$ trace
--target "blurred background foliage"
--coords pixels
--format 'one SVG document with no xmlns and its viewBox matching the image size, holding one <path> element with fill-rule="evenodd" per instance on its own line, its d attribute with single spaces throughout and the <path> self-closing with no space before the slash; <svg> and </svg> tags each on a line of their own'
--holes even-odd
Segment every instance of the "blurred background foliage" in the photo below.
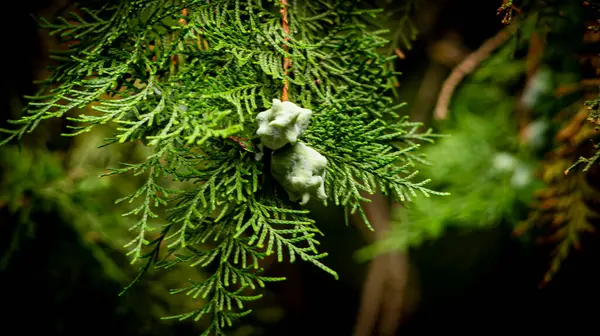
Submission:
<svg viewBox="0 0 600 336">
<path fill-rule="evenodd" d="M 396 99 L 408 102 L 406 114 L 447 136 L 423 148 L 433 165 L 421 164 L 420 171 L 432 180 L 432 188 L 452 193 L 448 197 L 418 198 L 414 204 L 397 208 L 391 213 L 389 232 L 381 239 L 372 241 L 358 229 L 345 227 L 341 210 L 312 205 L 324 232 L 323 249 L 331 253 L 327 263 L 340 273 L 338 282 L 310 266 L 299 263 L 266 265 L 268 275 L 288 277 L 288 281 L 273 284 L 234 335 L 350 335 L 357 324 L 357 312 L 368 308 L 359 295 L 371 271 L 367 262 L 385 253 L 403 253 L 409 256 L 404 275 L 409 279 L 401 290 L 404 298 L 396 334 L 410 335 L 439 330 L 464 333 L 523 330 L 541 332 L 567 326 L 572 330 L 593 328 L 600 293 L 596 269 L 598 236 L 591 233 L 597 221 L 600 198 L 597 164 L 584 172 L 582 164 L 564 173 L 578 158 L 593 156 L 599 133 L 587 119 L 597 109 L 598 43 L 600 35 L 584 28 L 598 24 L 594 1 L 515 1 L 498 14 L 502 1 L 451 0 L 371 1 L 370 5 L 386 8 L 386 20 L 379 23 L 391 30 L 392 43 L 385 52 L 400 55 L 395 67 L 402 73 Z M 58 137 L 67 125 L 53 119 L 21 145 L 0 148 L 0 283 L 5 311 L 0 317 L 5 328 L 27 333 L 142 335 L 193 335 L 202 332 L 201 323 L 165 321 L 159 318 L 192 309 L 202 303 L 170 295 L 167 290 L 203 276 L 198 270 L 154 271 L 124 296 L 117 295 L 135 276 L 139 265 L 131 265 L 122 245 L 131 239 L 126 218 L 119 215 L 127 204 L 114 205 L 114 200 L 129 192 L 141 182 L 131 177 L 97 177 L 118 162 L 138 160 L 146 156 L 144 144 L 130 145 L 126 151 L 115 151 L 113 147 L 97 148 L 112 130 L 108 127 L 76 138 Z M 23 103 L 20 97 L 35 90 L 31 80 L 45 76 L 43 68 L 48 61 L 47 50 L 56 47 L 48 36 L 37 30 L 30 14 L 50 16 L 68 2 L 63 0 L 17 1 L 3 22 L 5 54 L 8 58 L 1 81 L 1 122 L 17 116 Z M 487 39 L 502 32 L 508 35 L 457 87 L 449 102 L 447 118 L 435 119 L 436 100 L 453 68 L 478 49 Z M 502 21 L 509 10 L 517 32 L 507 30 Z M 572 247 L 583 247 L 573 254 Z"/>
</svg>

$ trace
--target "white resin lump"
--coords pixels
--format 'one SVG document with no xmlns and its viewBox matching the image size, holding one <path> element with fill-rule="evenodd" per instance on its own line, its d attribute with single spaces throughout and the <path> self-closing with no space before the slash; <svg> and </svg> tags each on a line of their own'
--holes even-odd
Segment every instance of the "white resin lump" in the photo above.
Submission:
<svg viewBox="0 0 600 336">
<path fill-rule="evenodd" d="M 324 182 L 327 163 L 327 159 L 316 150 L 297 140 L 306 131 L 312 114 L 311 110 L 302 108 L 291 102 L 284 102 L 274 99 L 272 108 L 257 115 L 258 128 L 257 132 L 262 145 L 274 151 L 271 157 L 271 173 L 275 179 L 286 191 L 291 201 L 295 202 L 299 200 L 301 205 L 305 205 L 314 196 L 322 201 L 326 200 Z M 262 155 L 256 157 L 262 158 Z"/>
<path fill-rule="evenodd" d="M 315 150 L 301 142 L 297 143 L 273 154 L 271 162 L 271 172 L 273 176 L 282 186 L 288 194 L 290 200 L 294 202 L 300 200 L 300 204 L 304 205 L 310 200 L 311 196 L 315 196 L 322 201 L 326 200 L 326 196 L 324 186 L 324 181 L 327 163 L 327 159 Z"/>
<path fill-rule="evenodd" d="M 257 115 L 257 120 L 259 128 L 256 134 L 260 136 L 260 140 L 263 145 L 273 150 L 276 150 L 284 146 L 288 143 L 294 144 L 297 140 L 307 128 L 312 114 L 311 110 L 302 108 L 291 102 L 282 102 L 278 99 L 274 99 L 271 109 L 262 112 Z"/>
</svg>

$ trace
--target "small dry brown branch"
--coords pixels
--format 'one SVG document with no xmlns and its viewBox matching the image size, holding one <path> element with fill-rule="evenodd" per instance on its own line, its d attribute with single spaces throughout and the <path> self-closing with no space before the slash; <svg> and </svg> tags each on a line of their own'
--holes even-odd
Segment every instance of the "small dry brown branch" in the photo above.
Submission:
<svg viewBox="0 0 600 336">
<path fill-rule="evenodd" d="M 458 86 L 465 76 L 473 72 L 482 62 L 488 58 L 490 54 L 507 40 L 511 36 L 514 29 L 514 25 L 511 25 L 502 30 L 482 44 L 479 49 L 467 56 L 452 72 L 443 84 L 437 103 L 434 114 L 434 117 L 439 120 L 446 119 L 448 114 L 448 107 L 453 94 L 457 86 Z"/>
</svg>

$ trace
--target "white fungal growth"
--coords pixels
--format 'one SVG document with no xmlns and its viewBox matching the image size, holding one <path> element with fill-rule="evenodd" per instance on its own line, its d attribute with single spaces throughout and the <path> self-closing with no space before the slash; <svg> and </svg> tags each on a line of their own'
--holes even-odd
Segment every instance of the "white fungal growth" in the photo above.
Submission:
<svg viewBox="0 0 600 336">
<path fill-rule="evenodd" d="M 313 195 L 323 201 L 327 198 L 325 193 L 324 182 L 327 163 L 327 159 L 315 150 L 301 142 L 297 142 L 291 146 L 273 154 L 271 160 L 271 172 L 273 176 L 287 192 L 291 201 L 295 202 L 300 199 L 300 205 L 305 205 Z"/>
<path fill-rule="evenodd" d="M 261 112 L 257 116 L 257 120 L 259 128 L 256 134 L 260 136 L 260 140 L 263 145 L 273 150 L 279 149 L 289 143 L 294 144 L 301 135 L 307 129 L 312 112 L 311 110 L 302 108 L 288 101 L 282 102 L 277 99 L 273 99 L 273 104 L 271 109 Z"/>
<path fill-rule="evenodd" d="M 311 110 L 302 108 L 291 102 L 283 102 L 274 98 L 272 108 L 257 114 L 257 120 L 259 127 L 257 131 L 262 145 L 274 151 L 271 157 L 271 173 L 275 179 L 286 191 L 291 201 L 295 202 L 299 200 L 301 205 L 305 205 L 313 196 L 323 201 L 327 198 L 325 193 L 324 182 L 327 163 L 327 159 L 316 150 L 297 140 L 307 129 L 312 114 Z M 261 146 L 261 153 L 257 154 L 256 159 L 260 160 L 263 155 Z"/>
</svg>

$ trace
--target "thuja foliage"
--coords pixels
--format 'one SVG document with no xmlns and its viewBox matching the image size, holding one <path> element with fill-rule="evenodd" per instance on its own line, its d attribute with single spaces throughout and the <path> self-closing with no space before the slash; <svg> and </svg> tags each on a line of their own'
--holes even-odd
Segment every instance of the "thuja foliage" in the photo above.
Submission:
<svg viewBox="0 0 600 336">
<path fill-rule="evenodd" d="M 204 334 L 223 334 L 223 328 L 250 311 L 245 304 L 260 297 L 254 290 L 268 282 L 284 279 L 261 275 L 261 259 L 276 253 L 278 261 L 302 259 L 337 277 L 336 272 L 320 261 L 328 254 L 319 252 L 317 236 L 321 233 L 308 211 L 290 200 L 269 173 L 269 150 L 259 155 L 256 116 L 282 97 L 282 87 L 287 87 L 290 101 L 312 111 L 312 119 L 301 140 L 327 158 L 325 181 L 326 202 L 345 207 L 347 213 L 357 213 L 369 224 L 361 206 L 366 194 L 381 191 L 399 203 L 412 200 L 418 194 L 441 194 L 425 187 L 427 180 L 418 181 L 412 164 L 424 161 L 417 142 L 432 142 L 434 134 L 417 132 L 420 124 L 410 122 L 398 112 L 401 106 L 388 97 L 397 74 L 390 69 L 394 57 L 377 52 L 387 43 L 387 31 L 374 29 L 370 23 L 379 11 L 365 8 L 357 1 L 322 1 L 198 0 L 176 1 L 151 0 L 83 1 L 55 20 L 41 20 L 41 26 L 63 42 L 63 49 L 53 52 L 52 74 L 40 82 L 41 90 L 30 98 L 23 116 L 12 124 L 1 144 L 16 140 L 35 129 L 44 119 L 59 118 L 69 120 L 70 136 L 77 136 L 103 124 L 114 125 L 114 135 L 106 140 L 105 146 L 142 140 L 151 150 L 142 162 L 125 162 L 104 175 L 131 174 L 144 177 L 144 181 L 134 193 L 116 201 L 132 203 L 131 210 L 122 215 L 137 218 L 131 229 L 137 235 L 128 245 L 133 262 L 143 260 L 140 277 L 153 266 L 168 268 L 175 265 L 207 268 L 211 275 L 205 279 L 191 279 L 188 287 L 171 290 L 205 302 L 203 307 L 174 317 L 180 319 L 208 317 L 210 323 Z M 159 208 L 165 208 L 168 215 L 161 219 L 162 227 L 150 226 L 150 220 L 159 217 Z M 160 182 L 166 178 L 192 187 L 170 188 Z M 168 258 L 159 258 L 166 244 Z"/>
</svg>

